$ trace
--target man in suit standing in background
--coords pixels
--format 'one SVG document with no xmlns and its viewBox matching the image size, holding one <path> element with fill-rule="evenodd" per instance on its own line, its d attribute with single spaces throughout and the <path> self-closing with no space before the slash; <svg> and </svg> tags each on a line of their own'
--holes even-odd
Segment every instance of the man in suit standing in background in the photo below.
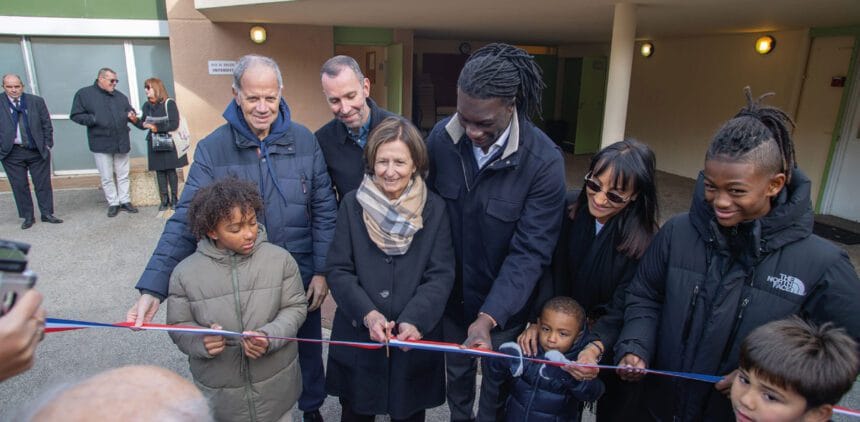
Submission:
<svg viewBox="0 0 860 422">
<path fill-rule="evenodd" d="M 23 92 L 24 85 L 20 77 L 14 74 L 5 74 L 2 80 L 5 95 L 0 102 L 0 160 L 11 186 L 19 215 L 24 221 L 21 226 L 22 230 L 30 228 L 35 223 L 34 210 L 28 178 L 28 171 L 32 177 L 42 221 L 57 224 L 63 221 L 54 216 L 53 199 L 51 181 L 50 156 L 53 145 L 53 130 L 50 115 L 43 98 Z"/>
</svg>

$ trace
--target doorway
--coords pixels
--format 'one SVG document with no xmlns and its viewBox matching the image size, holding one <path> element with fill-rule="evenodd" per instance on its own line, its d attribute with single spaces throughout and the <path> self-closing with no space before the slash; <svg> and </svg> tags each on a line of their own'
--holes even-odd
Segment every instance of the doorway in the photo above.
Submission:
<svg viewBox="0 0 860 422">
<path fill-rule="evenodd" d="M 855 61 L 853 65 L 853 79 L 850 85 L 850 94 L 847 100 L 840 136 L 834 151 L 821 210 L 825 213 L 856 222 L 860 222 L 860 183 L 856 183 L 860 178 L 860 55 L 855 54 Z"/>
</svg>

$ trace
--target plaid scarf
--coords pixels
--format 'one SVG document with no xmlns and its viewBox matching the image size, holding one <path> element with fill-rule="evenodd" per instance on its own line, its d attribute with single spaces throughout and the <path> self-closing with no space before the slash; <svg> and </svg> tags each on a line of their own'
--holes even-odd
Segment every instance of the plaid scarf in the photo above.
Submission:
<svg viewBox="0 0 860 422">
<path fill-rule="evenodd" d="M 356 198 L 363 209 L 363 217 L 370 239 L 387 255 L 404 255 L 408 250 L 414 235 L 423 227 L 423 210 L 426 200 L 426 186 L 422 178 L 416 175 L 409 183 L 399 198 L 391 202 L 373 181 L 372 176 L 366 174 L 356 193 Z"/>
</svg>

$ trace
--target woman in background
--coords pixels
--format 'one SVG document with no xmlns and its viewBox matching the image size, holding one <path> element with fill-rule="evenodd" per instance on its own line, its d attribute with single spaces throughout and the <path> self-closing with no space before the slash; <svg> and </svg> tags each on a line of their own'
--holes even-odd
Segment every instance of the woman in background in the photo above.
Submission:
<svg viewBox="0 0 860 422">
<path fill-rule="evenodd" d="M 169 97 L 162 81 L 157 78 L 149 78 L 144 83 L 144 89 L 148 101 L 142 105 L 142 114 L 140 118 L 130 113 L 129 118 L 139 129 L 150 130 L 146 137 L 147 146 L 148 170 L 156 172 L 160 201 L 159 211 L 163 211 L 169 207 L 174 207 L 178 201 L 178 182 L 176 169 L 188 165 L 187 156 L 177 157 L 176 150 L 164 151 L 154 151 L 153 146 L 153 133 L 166 133 L 176 130 L 179 126 L 179 111 L 175 101 Z"/>
</svg>

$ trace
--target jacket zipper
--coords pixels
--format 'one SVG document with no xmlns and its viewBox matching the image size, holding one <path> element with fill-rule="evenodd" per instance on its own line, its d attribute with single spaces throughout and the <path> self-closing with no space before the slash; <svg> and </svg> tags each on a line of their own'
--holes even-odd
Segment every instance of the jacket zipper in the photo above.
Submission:
<svg viewBox="0 0 860 422">
<path fill-rule="evenodd" d="M 305 197 L 305 204 L 306 216 L 308 221 L 308 225 L 311 225 L 311 202 L 308 196 L 308 191 L 306 181 L 308 180 L 303 172 L 300 177 L 303 196 Z"/>
<path fill-rule="evenodd" d="M 700 285 L 697 283 L 694 288 L 692 294 L 690 305 L 690 309 L 688 312 L 687 316 L 682 333 L 682 341 L 687 341 L 691 327 L 691 323 L 697 303 L 697 297 L 699 293 L 700 289 Z"/>
<path fill-rule="evenodd" d="M 250 363 L 247 356 L 245 356 L 242 350 L 242 358 L 240 371 L 244 372 L 246 380 L 245 390 L 251 421 L 256 421 L 256 410 L 251 396 L 252 390 L 251 386 L 252 386 L 250 370 Z M 245 331 L 242 314 L 238 281 L 238 274 L 235 255 L 231 255 L 231 274 L 236 311 L 241 332 Z"/>
<path fill-rule="evenodd" d="M 732 329 L 728 338 L 725 344 L 719 363 L 722 364 L 726 358 L 733 344 L 743 317 L 744 312 L 746 307 L 750 301 L 749 297 L 745 297 L 740 304 L 738 314 Z"/>
<path fill-rule="evenodd" d="M 471 188 L 467 177 L 467 170 L 466 170 L 462 155 L 458 152 L 457 155 L 460 162 L 465 185 L 466 187 L 467 192 L 470 192 Z"/>
</svg>

